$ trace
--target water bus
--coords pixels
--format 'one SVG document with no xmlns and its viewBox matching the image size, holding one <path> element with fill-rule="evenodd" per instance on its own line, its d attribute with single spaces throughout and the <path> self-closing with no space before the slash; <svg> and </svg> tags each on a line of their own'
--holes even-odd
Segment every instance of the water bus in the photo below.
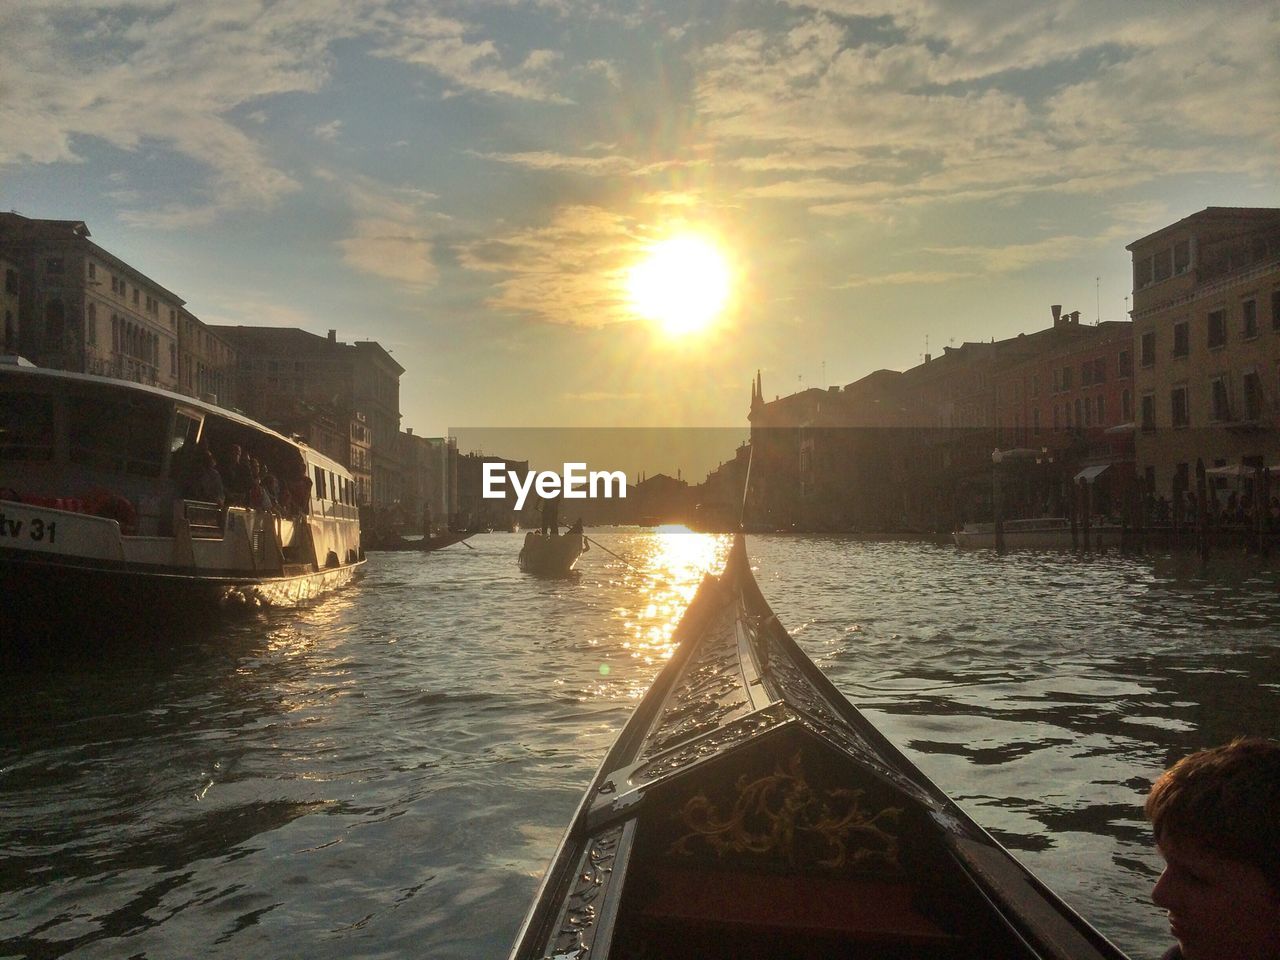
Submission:
<svg viewBox="0 0 1280 960">
<path fill-rule="evenodd" d="M 251 419 L 217 405 L 145 385 L 108 378 L 39 368 L 11 360 L 0 365 L 0 569 L 12 615 L 32 625 L 69 614 L 109 626 L 113 617 L 197 617 L 202 607 L 231 604 L 286 605 L 306 600 L 349 581 L 364 561 L 353 478 L 340 463 Z M 278 503 L 216 502 L 193 493 L 191 480 L 201 461 L 228 456 L 233 446 L 253 456 L 280 478 L 288 491 Z"/>
</svg>

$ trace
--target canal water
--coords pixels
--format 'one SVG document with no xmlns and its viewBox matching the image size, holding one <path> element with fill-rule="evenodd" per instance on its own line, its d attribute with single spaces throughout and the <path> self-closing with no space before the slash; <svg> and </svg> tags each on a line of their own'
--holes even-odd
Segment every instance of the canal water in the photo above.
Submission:
<svg viewBox="0 0 1280 960">
<path fill-rule="evenodd" d="M 704 570 L 720 568 L 728 539 L 664 530 L 599 529 L 574 581 L 539 581 L 516 571 L 520 535 L 489 534 L 432 555 L 374 554 L 358 584 L 300 612 L 269 612 L 231 623 L 198 623 L 165 637 L 103 636 L 8 668 L 0 678 L 0 957 L 268 957 L 484 959 L 504 957 L 547 862 L 597 764 L 668 654 L 670 633 Z M 1233 562 L 1213 566 L 1113 557 L 963 553 L 941 545 L 760 536 L 747 541 L 763 592 L 791 633 L 842 690 L 942 787 L 1062 896 L 1135 958 L 1156 958 L 1169 942 L 1163 919 L 1147 899 L 1158 866 L 1139 809 L 1149 781 L 1174 757 L 1244 732 L 1280 737 L 1280 578 Z"/>
</svg>

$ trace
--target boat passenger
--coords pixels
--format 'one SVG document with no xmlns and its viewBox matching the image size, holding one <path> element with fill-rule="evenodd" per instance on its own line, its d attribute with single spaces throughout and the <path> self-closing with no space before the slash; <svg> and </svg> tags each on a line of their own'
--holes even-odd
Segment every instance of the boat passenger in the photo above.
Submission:
<svg viewBox="0 0 1280 960">
<path fill-rule="evenodd" d="M 1144 807 L 1166 866 L 1153 890 L 1152 901 L 1167 912 L 1177 945 L 1165 954 L 1163 960 L 1277 960 L 1280 956 L 1280 742 L 1257 738 L 1240 738 L 1226 745 L 1193 753 L 1177 762 L 1155 781 Z"/>
<path fill-rule="evenodd" d="M 214 503 L 221 507 L 225 502 L 225 492 L 221 476 L 218 471 L 215 456 L 207 448 L 198 450 L 196 467 L 184 492 L 186 498 L 207 503 Z"/>
<path fill-rule="evenodd" d="M 231 504 L 246 505 L 251 478 L 247 459 L 243 455 L 240 445 L 234 443 L 229 446 L 227 456 L 221 460 L 221 474 L 227 502 Z"/>
<path fill-rule="evenodd" d="M 254 510 L 268 512 L 273 510 L 275 506 L 274 502 L 270 496 L 262 482 L 260 468 L 255 460 L 251 463 L 251 477 L 247 500 L 248 506 Z"/>
<path fill-rule="evenodd" d="M 261 469 L 262 485 L 275 504 L 279 505 L 281 498 L 281 488 L 278 479 L 266 464 L 262 464 Z"/>
<path fill-rule="evenodd" d="M 312 483 L 301 455 L 297 455 L 289 466 L 284 485 L 288 493 L 289 511 L 292 516 L 306 515 L 309 507 Z"/>
</svg>

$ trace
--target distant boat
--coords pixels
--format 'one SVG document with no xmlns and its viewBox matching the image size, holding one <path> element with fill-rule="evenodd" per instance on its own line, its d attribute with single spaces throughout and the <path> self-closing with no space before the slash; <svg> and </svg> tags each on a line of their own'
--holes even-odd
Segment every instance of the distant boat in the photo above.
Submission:
<svg viewBox="0 0 1280 960">
<path fill-rule="evenodd" d="M 524 543 L 518 557 L 519 567 L 522 571 L 548 577 L 566 576 L 573 570 L 578 558 L 585 549 L 585 539 L 582 533 L 570 531 L 558 536 L 544 536 L 541 532 L 533 531 L 526 533 Z"/>
<path fill-rule="evenodd" d="M 415 551 L 422 552 L 432 552 L 466 540 L 473 534 L 466 532 L 447 532 L 433 537 L 408 538 L 398 535 L 386 536 L 369 542 L 365 549 L 370 552 Z"/>
<path fill-rule="evenodd" d="M 1073 548 L 1071 527 L 1068 519 L 1059 517 L 1010 520 L 1002 522 L 1006 549 L 1051 550 L 1068 550 Z M 956 546 L 963 549 L 992 549 L 996 548 L 995 523 L 966 523 L 961 530 L 954 532 L 953 537 Z M 1088 532 L 1090 548 L 1120 548 L 1122 539 L 1122 528 L 1118 524 L 1091 524 Z M 1082 546 L 1084 541 L 1084 525 L 1077 525 L 1077 543 Z"/>
<path fill-rule="evenodd" d="M 706 576 L 673 635 L 678 646 L 602 761 L 546 873 L 510 955 L 511 960 L 662 958 L 666 960 L 787 960 L 822 957 L 959 958 L 1014 960 L 1124 960 L 1124 955 L 1048 889 L 929 780 L 850 703 L 790 638 L 761 595 L 740 535 L 721 577 Z"/>
<path fill-rule="evenodd" d="M 56 619 L 97 630 L 142 620 L 199 618 L 201 608 L 225 603 L 287 606 L 348 582 L 363 562 L 354 480 L 343 465 L 238 413 L 172 392 L 127 381 L 13 364 L 0 365 L 0 579 L 5 585 L 7 615 L 28 618 L 34 626 Z M 219 457 L 234 444 L 270 468 L 292 492 L 288 511 L 239 504 L 221 505 L 191 495 L 188 485 L 198 460 L 207 450 Z"/>
</svg>

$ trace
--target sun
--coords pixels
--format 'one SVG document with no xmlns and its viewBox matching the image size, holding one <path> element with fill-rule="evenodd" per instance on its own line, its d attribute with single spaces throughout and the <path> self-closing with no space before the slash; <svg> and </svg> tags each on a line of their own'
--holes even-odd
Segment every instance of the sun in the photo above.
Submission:
<svg viewBox="0 0 1280 960">
<path fill-rule="evenodd" d="M 655 322 L 671 337 L 680 337 L 706 330 L 724 309 L 731 293 L 731 269 L 725 256 L 711 239 L 693 232 L 672 237 L 650 246 L 645 259 L 629 270 L 627 288 L 632 307 L 637 314 Z"/>
</svg>

